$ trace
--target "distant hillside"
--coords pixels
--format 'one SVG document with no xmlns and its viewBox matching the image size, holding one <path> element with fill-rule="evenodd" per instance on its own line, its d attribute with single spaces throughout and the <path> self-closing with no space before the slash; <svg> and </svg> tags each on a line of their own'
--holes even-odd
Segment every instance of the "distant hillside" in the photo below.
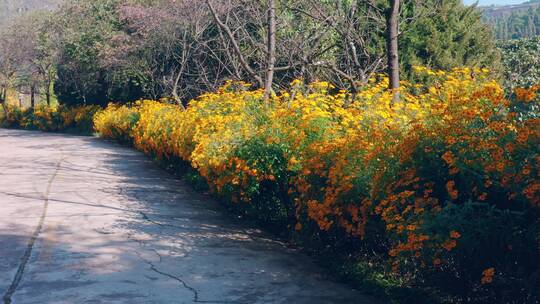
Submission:
<svg viewBox="0 0 540 304">
<path fill-rule="evenodd" d="M 523 38 L 531 38 L 540 35 L 540 0 L 534 0 L 518 5 L 496 6 L 489 6 L 480 8 L 483 12 L 485 21 L 493 25 L 495 37 L 501 40 L 505 40 Z"/>
<path fill-rule="evenodd" d="M 11 18 L 25 13 L 33 10 L 44 9 L 51 9 L 55 7 L 64 0 L 0 0 L 0 25 L 4 24 Z"/>
<path fill-rule="evenodd" d="M 513 13 L 522 13 L 526 12 L 530 9 L 534 9 L 540 5 L 540 0 L 533 1 L 529 1 L 523 4 L 496 6 L 498 5 L 486 6 L 479 7 L 483 10 L 486 17 L 495 17 L 506 16 Z"/>
</svg>

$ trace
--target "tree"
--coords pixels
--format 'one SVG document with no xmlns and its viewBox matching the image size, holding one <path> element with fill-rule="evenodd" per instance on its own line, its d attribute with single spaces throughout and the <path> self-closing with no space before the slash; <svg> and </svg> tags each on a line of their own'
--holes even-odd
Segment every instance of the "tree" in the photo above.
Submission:
<svg viewBox="0 0 540 304">
<path fill-rule="evenodd" d="M 172 98 L 180 107 L 204 92 L 215 90 L 229 80 L 243 80 L 265 90 L 264 99 L 268 100 L 273 91 L 288 87 L 294 78 L 308 83 L 317 80 L 328 81 L 351 92 L 352 99 L 373 75 L 386 72 L 390 77 L 390 90 L 398 91 L 400 79 L 411 79 L 412 65 L 425 65 L 435 69 L 447 69 L 463 65 L 490 66 L 497 61 L 490 33 L 476 9 L 463 6 L 460 0 L 415 0 L 407 1 L 385 0 L 206 0 L 202 6 L 198 0 L 73 0 L 66 3 L 41 25 L 31 41 L 37 41 L 37 47 L 28 48 L 34 51 L 23 56 L 30 58 L 33 73 L 21 73 L 16 40 L 4 42 L 0 48 L 9 48 L 12 54 L 0 62 L 3 83 L 23 80 L 22 74 L 28 84 L 32 78 L 42 87 L 50 87 L 52 83 L 60 102 L 68 104 L 91 103 L 105 104 L 111 101 L 126 102 L 142 98 Z"/>
<path fill-rule="evenodd" d="M 73 0 L 65 4 L 56 13 L 56 28 L 61 29 L 60 38 L 58 42 L 58 61 L 56 65 L 58 80 L 55 84 L 55 90 L 60 102 L 68 104 L 98 104 L 105 105 L 111 100 L 122 102 L 133 100 L 144 96 L 139 79 L 140 74 L 134 74 L 129 61 L 122 62 L 112 61 L 111 50 L 116 50 L 124 44 L 128 38 L 123 30 L 117 9 L 121 2 L 117 0 L 99 0 L 93 1 Z"/>
<path fill-rule="evenodd" d="M 388 65 L 389 85 L 389 89 L 394 92 L 394 97 L 393 101 L 395 102 L 399 101 L 400 75 L 399 48 L 398 38 L 399 40 L 399 27 L 400 5 L 400 0 L 390 0 L 390 6 L 386 15 L 387 31 L 386 35 L 387 47 Z"/>
<path fill-rule="evenodd" d="M 249 77 L 248 81 L 254 80 L 260 88 L 265 88 L 264 97 L 266 101 L 272 92 L 276 73 L 281 73 L 280 85 L 284 79 L 288 79 L 288 73 L 299 69 L 303 69 L 310 64 L 308 56 L 303 56 L 299 54 L 306 51 L 308 39 L 299 39 L 297 35 L 291 35 L 292 28 L 288 27 L 296 18 L 290 14 L 288 1 L 279 1 L 280 13 L 277 13 L 278 1 L 274 0 L 267 0 L 263 7 L 258 1 L 247 2 L 243 1 L 230 1 L 217 7 L 215 1 L 206 0 L 206 4 L 213 19 L 216 23 L 224 50 L 230 60 L 228 62 L 238 78 L 243 78 L 246 73 Z M 278 29 L 277 24 L 283 26 Z M 276 63 L 282 64 L 276 67 Z M 234 64 L 236 60 L 238 64 Z"/>
<path fill-rule="evenodd" d="M 264 97 L 265 101 L 267 101 L 272 91 L 275 64 L 276 60 L 276 7 L 275 0 L 268 0 L 268 30 L 267 53 L 267 72 L 265 82 L 265 92 Z"/>
<path fill-rule="evenodd" d="M 197 5 L 197 0 L 164 0 L 157 4 L 145 5 L 138 3 L 125 3 L 119 7 L 120 19 L 123 25 L 123 30 L 128 35 L 127 43 L 123 43 L 119 49 L 110 52 L 113 58 L 126 68 L 136 71 L 143 71 L 143 75 L 146 80 L 145 89 L 145 94 L 159 97 L 164 96 L 173 97 L 179 105 L 188 100 L 197 96 L 206 91 L 211 91 L 217 89 L 227 79 L 233 78 L 240 79 L 237 63 L 231 58 L 228 45 L 222 43 L 223 39 L 214 25 L 214 21 L 207 11 L 206 6 Z M 124 62 L 137 63 L 135 64 L 125 64 Z"/>
<path fill-rule="evenodd" d="M 10 88 L 16 87 L 20 90 L 28 90 L 30 94 L 31 107 L 35 107 L 36 95 L 43 83 L 43 77 L 38 60 L 39 58 L 39 36 L 42 29 L 41 26 L 47 16 L 39 12 L 35 12 L 30 14 L 13 19 L 3 31 L 0 37 L 1 51 L 2 55 L 1 60 L 1 69 L 3 73 L 2 94 L 2 99 L 5 99 L 6 92 Z"/>
<path fill-rule="evenodd" d="M 237 39 L 231 28 L 227 23 L 222 21 L 220 16 L 217 11 L 214 7 L 211 0 L 206 0 L 206 3 L 215 21 L 218 26 L 220 31 L 225 33 L 232 46 L 232 48 L 240 63 L 243 69 L 255 80 L 256 80 L 260 87 L 264 87 L 264 82 L 262 77 L 254 69 L 246 59 Z M 226 11 L 228 21 L 230 12 L 235 8 L 229 5 L 223 9 L 228 10 Z M 260 46 L 260 42 L 255 40 L 254 41 L 255 46 Z M 250 32 L 243 32 L 246 36 L 250 37 Z M 237 20 L 241 20 L 235 16 Z M 247 26 L 244 26 L 244 30 L 245 30 Z"/>
<path fill-rule="evenodd" d="M 384 39 L 383 34 L 385 30 L 384 19 L 378 6 L 368 1 L 325 1 L 311 0 L 304 6 L 298 6 L 290 9 L 300 12 L 311 19 L 312 27 L 316 30 L 310 35 L 306 36 L 306 41 L 313 41 L 305 54 L 303 62 L 307 68 L 314 72 L 314 78 L 323 77 L 334 82 L 337 86 L 351 90 L 354 94 L 359 91 L 360 87 L 366 83 L 371 75 L 383 71 L 385 62 Z"/>
<path fill-rule="evenodd" d="M 449 70 L 456 67 L 468 66 L 475 67 L 487 67 L 495 71 L 499 70 L 500 55 L 497 49 L 489 26 L 482 21 L 481 13 L 474 7 L 465 7 L 460 0 L 425 0 L 425 6 L 433 8 L 431 13 L 422 16 L 414 22 L 403 25 L 402 34 L 400 42 L 401 68 L 406 79 L 413 76 L 410 72 L 414 65 L 426 66 L 434 69 Z"/>
</svg>

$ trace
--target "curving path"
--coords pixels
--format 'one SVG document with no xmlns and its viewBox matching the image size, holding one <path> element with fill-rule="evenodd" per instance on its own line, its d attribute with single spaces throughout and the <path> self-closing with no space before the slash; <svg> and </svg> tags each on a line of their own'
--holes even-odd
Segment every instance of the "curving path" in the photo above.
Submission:
<svg viewBox="0 0 540 304">
<path fill-rule="evenodd" d="M 306 257 L 276 240 L 231 219 L 209 198 L 190 190 L 188 186 L 159 169 L 143 155 L 133 150 L 93 138 L 0 129 L 0 295 L 5 303 L 130 303 L 374 303 L 370 299 L 347 287 L 331 281 Z"/>
</svg>

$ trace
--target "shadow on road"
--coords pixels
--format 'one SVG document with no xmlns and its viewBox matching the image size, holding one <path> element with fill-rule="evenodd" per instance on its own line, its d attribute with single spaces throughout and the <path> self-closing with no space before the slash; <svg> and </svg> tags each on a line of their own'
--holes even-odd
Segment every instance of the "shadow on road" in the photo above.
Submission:
<svg viewBox="0 0 540 304">
<path fill-rule="evenodd" d="M 184 183 L 158 167 L 151 160 L 135 150 L 95 138 L 26 132 L 0 132 L 0 141 L 6 136 L 28 155 L 24 158 L 13 157 L 10 161 L 10 172 L 23 171 L 28 174 L 36 173 L 28 163 L 45 171 L 51 167 L 51 160 L 45 156 L 62 160 L 49 197 L 50 207 L 45 223 L 23 279 L 15 296 L 23 303 L 45 303 L 57 298 L 72 299 L 78 303 L 193 303 L 374 303 L 348 287 L 334 282 L 308 258 L 282 242 L 227 212 L 215 200 L 194 191 Z M 19 253 L 27 241 L 23 236 L 7 234 L 18 228 L 14 227 L 0 232 L 0 270 L 3 274 L 0 286 L 3 289 L 18 262 Z M 39 195 L 0 186 L 0 199 L 15 200 L 20 204 L 39 201 Z M 12 217 L 11 222 L 24 221 L 30 226 L 36 220 L 19 213 L 20 218 Z M 31 178 L 33 183 L 46 179 L 47 173 Z M 32 159 L 33 151 L 42 151 Z M 27 181 L 27 177 L 12 177 Z"/>
</svg>

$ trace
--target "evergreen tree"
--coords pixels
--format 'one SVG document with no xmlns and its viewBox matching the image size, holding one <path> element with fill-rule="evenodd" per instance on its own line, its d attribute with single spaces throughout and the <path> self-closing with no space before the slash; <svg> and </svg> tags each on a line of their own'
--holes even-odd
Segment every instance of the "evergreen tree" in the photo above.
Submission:
<svg viewBox="0 0 540 304">
<path fill-rule="evenodd" d="M 481 14 L 476 8 L 464 6 L 460 0 L 446 0 L 442 1 L 430 0 L 433 4 L 434 12 L 424 16 L 412 24 L 410 28 L 405 28 L 402 43 L 402 65 L 405 71 L 410 71 L 410 67 L 414 65 L 421 65 L 433 68 L 446 70 L 461 66 L 484 67 L 498 69 L 499 59 L 499 54 L 492 37 L 492 33 L 488 25 L 482 21 Z"/>
</svg>

